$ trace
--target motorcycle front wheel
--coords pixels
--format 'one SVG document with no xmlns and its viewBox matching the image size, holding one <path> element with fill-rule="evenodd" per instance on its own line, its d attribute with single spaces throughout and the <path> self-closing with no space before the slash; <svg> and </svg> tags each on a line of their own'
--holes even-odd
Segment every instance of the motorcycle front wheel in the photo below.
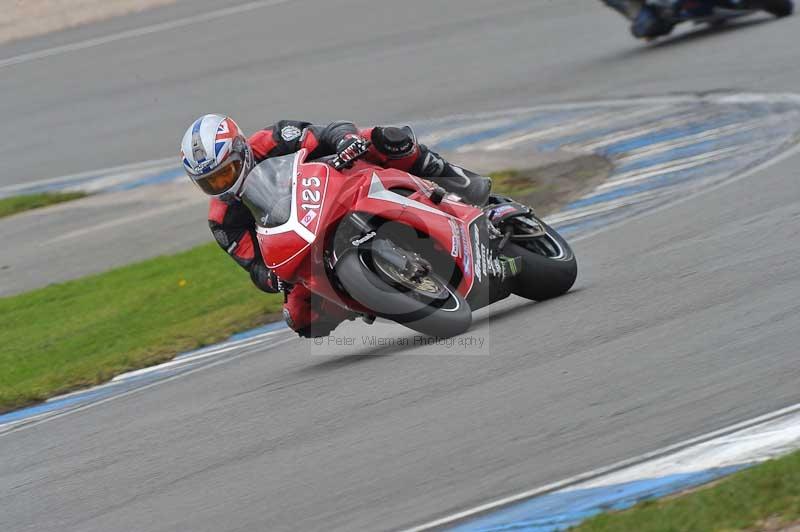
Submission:
<svg viewBox="0 0 800 532">
<path fill-rule="evenodd" d="M 389 265 L 374 260 L 367 251 L 354 251 L 344 255 L 335 266 L 335 273 L 340 282 L 350 296 L 378 316 L 397 322 L 421 333 L 435 337 L 448 338 L 466 332 L 472 324 L 472 311 L 466 300 L 432 271 L 418 279 L 407 279 Z"/>
</svg>

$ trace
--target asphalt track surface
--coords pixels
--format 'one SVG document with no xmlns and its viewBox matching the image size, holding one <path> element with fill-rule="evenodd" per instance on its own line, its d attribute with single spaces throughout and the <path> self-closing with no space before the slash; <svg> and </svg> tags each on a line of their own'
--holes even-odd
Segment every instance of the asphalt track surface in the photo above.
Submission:
<svg viewBox="0 0 800 532">
<path fill-rule="evenodd" d="M 138 393 L 0 436 L 0 530 L 363 530 L 398 528 L 598 467 L 800 401 L 800 319 L 799 156 L 795 155 L 751 175 L 575 243 L 582 273 L 572 294 L 540 305 L 513 299 L 479 313 L 468 337 L 485 340 L 482 348 L 435 346 L 381 349 L 363 345 L 362 336 L 414 337 L 398 326 L 348 324 L 336 336 L 354 338 L 355 347 L 318 346 L 292 339 Z M 787 92 L 800 86 L 793 46 L 800 20 L 742 23 L 729 30 L 682 36 L 647 48 L 627 38 L 623 23 L 601 7 L 581 0 L 492 2 L 332 2 L 300 0 L 234 17 L 231 23 L 165 32 L 2 68 L 0 91 L 6 143 L 0 149 L 8 165 L 40 178 L 164 155 L 197 110 L 225 105 L 225 88 L 238 91 L 230 112 L 254 129 L 264 116 L 295 115 L 300 107 L 315 121 L 346 116 L 370 122 L 554 101 L 728 89 Z M 46 47 L 144 21 L 150 13 L 16 45 Z M 182 2 L 167 12 L 196 11 L 203 2 Z M 221 79 L 206 72 L 231 56 Z M 74 149 L 89 145 L 93 152 L 91 167 Z M 21 172 L 3 174 L 10 184 Z"/>
</svg>

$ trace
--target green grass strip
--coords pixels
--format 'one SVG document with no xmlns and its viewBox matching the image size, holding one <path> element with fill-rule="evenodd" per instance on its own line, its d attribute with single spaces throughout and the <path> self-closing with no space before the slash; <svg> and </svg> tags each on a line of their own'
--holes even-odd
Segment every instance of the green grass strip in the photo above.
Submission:
<svg viewBox="0 0 800 532">
<path fill-rule="evenodd" d="M 506 170 L 491 173 L 492 183 L 492 191 L 496 193 L 512 196 L 523 196 L 534 192 L 537 188 L 531 177 L 527 176 L 522 172 L 515 170 Z"/>
<path fill-rule="evenodd" d="M 0 199 L 0 218 L 10 216 L 21 212 L 81 198 L 86 196 L 87 194 L 83 192 L 54 192 L 52 193 L 41 193 L 4 198 Z"/>
<path fill-rule="evenodd" d="M 575 529 L 580 532 L 626 532 L 685 532 L 738 531 L 762 527 L 768 519 L 783 523 L 791 523 L 800 519 L 800 451 L 779 459 L 772 460 L 735 474 L 707 488 L 701 489 L 673 498 L 642 503 L 629 510 L 618 513 L 602 514 L 587 521 Z"/>
<path fill-rule="evenodd" d="M 0 299 L 0 412 L 24 406 L 60 393 L 105 381 L 120 373 L 154 364 L 169 359 L 178 353 L 222 340 L 231 334 L 272 320 L 282 305 L 282 295 L 265 294 L 253 286 L 246 272 L 234 264 L 216 244 L 207 244 L 177 255 L 160 257 L 93 276 L 13 296 Z"/>
</svg>

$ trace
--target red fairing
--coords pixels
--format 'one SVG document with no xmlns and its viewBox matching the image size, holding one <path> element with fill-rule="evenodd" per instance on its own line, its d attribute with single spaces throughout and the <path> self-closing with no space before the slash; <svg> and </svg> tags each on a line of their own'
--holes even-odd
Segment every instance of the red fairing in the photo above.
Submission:
<svg viewBox="0 0 800 532">
<path fill-rule="evenodd" d="M 364 184 L 360 194 L 350 211 L 366 212 L 402 223 L 429 235 L 438 243 L 441 250 L 451 255 L 464 276 L 457 290 L 466 297 L 472 288 L 474 283 L 471 235 L 468 228 L 473 221 L 482 216 L 482 211 L 476 207 L 448 199 L 437 205 L 428 198 L 428 191 L 436 185 L 397 169 L 383 169 L 376 171 L 372 165 L 360 163 L 361 167 L 356 167 L 363 180 L 367 176 L 370 180 Z M 412 207 L 395 202 L 403 201 L 389 192 L 392 188 L 413 189 L 419 190 L 406 198 L 416 205 Z M 384 191 L 374 191 L 379 187 Z"/>
<path fill-rule="evenodd" d="M 326 274 L 324 256 L 339 223 L 345 216 L 355 211 L 372 214 L 403 223 L 429 235 L 441 252 L 450 256 L 463 277 L 457 290 L 466 297 L 475 283 L 470 224 L 482 216 L 480 209 L 446 198 L 439 204 L 434 204 L 428 197 L 434 184 L 397 169 L 385 169 L 364 161 L 357 161 L 353 168 L 340 172 L 325 164 L 304 162 L 308 152 L 302 149 L 296 156 L 293 189 L 294 209 L 288 222 L 278 227 L 257 229 L 259 245 L 266 265 L 274 270 L 281 279 L 294 284 L 301 284 L 314 293 L 358 311 L 365 311 L 360 305 L 337 291 Z M 413 192 L 406 196 L 391 191 L 400 188 Z"/>
<path fill-rule="evenodd" d="M 290 221 L 277 229 L 260 228 L 258 237 L 265 264 L 282 279 L 289 280 L 297 276 L 297 269 L 302 266 L 302 260 L 315 241 L 320 227 L 329 185 L 331 169 L 328 165 L 320 163 L 306 163 L 299 165 L 295 181 L 294 200 L 294 207 Z M 304 149 L 297 153 L 297 159 L 304 159 L 308 152 Z M 341 187 L 340 183 L 335 186 L 337 191 Z"/>
</svg>

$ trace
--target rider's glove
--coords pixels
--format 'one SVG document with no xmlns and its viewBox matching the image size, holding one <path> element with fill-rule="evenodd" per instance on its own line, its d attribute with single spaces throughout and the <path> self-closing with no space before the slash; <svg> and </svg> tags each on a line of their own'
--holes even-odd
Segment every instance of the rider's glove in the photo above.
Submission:
<svg viewBox="0 0 800 532">
<path fill-rule="evenodd" d="M 370 142 L 362 137 L 353 135 L 345 138 L 340 141 L 337 146 L 337 154 L 332 163 L 335 169 L 339 170 L 352 167 L 353 162 L 368 152 Z"/>
<path fill-rule="evenodd" d="M 277 293 L 282 291 L 284 287 L 283 283 L 273 271 L 267 267 L 260 261 L 255 261 L 250 269 L 250 274 L 252 282 L 260 289 L 265 292 L 272 293 Z"/>
</svg>

